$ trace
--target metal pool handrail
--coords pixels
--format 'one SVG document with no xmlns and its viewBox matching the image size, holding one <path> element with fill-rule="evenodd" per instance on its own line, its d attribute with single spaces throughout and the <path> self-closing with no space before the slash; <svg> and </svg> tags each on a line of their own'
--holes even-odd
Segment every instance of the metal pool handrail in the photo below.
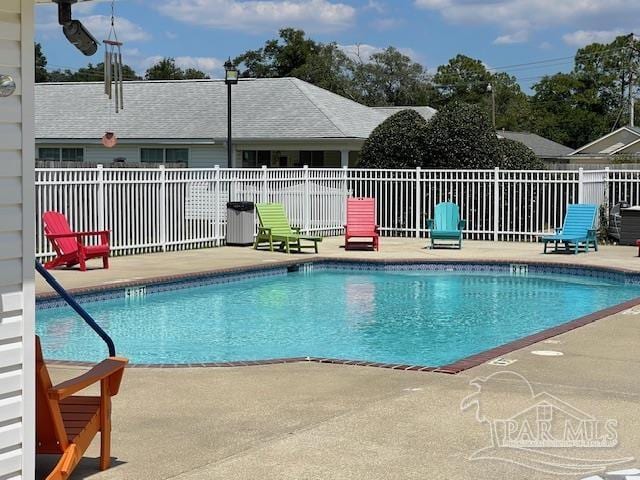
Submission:
<svg viewBox="0 0 640 480">
<path fill-rule="evenodd" d="M 80 305 L 76 301 L 48 271 L 44 267 L 40 262 L 35 261 L 35 268 L 45 280 L 65 301 L 69 306 L 75 310 L 78 314 L 103 340 L 107 345 L 111 357 L 116 356 L 115 346 L 112 339 Z"/>
</svg>

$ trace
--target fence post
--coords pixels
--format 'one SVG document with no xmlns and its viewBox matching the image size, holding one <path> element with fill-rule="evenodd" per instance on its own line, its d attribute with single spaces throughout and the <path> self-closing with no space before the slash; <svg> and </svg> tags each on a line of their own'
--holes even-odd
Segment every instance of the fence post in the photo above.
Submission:
<svg viewBox="0 0 640 480">
<path fill-rule="evenodd" d="M 263 203 L 267 203 L 268 201 L 268 174 L 267 167 L 266 165 L 262 165 L 262 180 L 263 186 L 262 184 L 261 201 Z"/>
<path fill-rule="evenodd" d="M 159 165 L 159 180 L 160 184 L 159 197 L 159 223 L 160 245 L 163 252 L 165 252 L 167 248 L 166 241 L 166 224 L 167 226 L 166 217 L 166 171 L 164 165 Z"/>
<path fill-rule="evenodd" d="M 416 194 L 415 199 L 415 237 L 418 238 L 420 237 L 421 213 L 421 198 L 422 200 L 421 191 L 421 167 L 417 166 L 415 173 L 416 177 L 415 182 L 415 190 Z"/>
<path fill-rule="evenodd" d="M 584 188 L 583 179 L 584 171 L 582 167 L 580 167 L 578 171 L 578 203 L 583 203 L 584 193 Z"/>
<path fill-rule="evenodd" d="M 303 165 L 304 181 L 304 186 L 303 209 L 303 231 L 308 235 L 310 231 L 311 218 L 311 204 L 309 182 L 309 170 L 308 165 Z"/>
<path fill-rule="evenodd" d="M 216 164 L 214 167 L 214 188 L 213 201 L 215 206 L 214 221 L 214 236 L 216 240 L 216 246 L 221 244 L 220 234 L 221 230 L 220 212 L 221 208 L 220 201 L 221 197 L 220 192 L 220 170 L 219 165 Z"/>
<path fill-rule="evenodd" d="M 499 167 L 494 167 L 494 194 L 493 217 L 493 233 L 494 241 L 498 241 L 499 237 L 500 217 L 499 219 L 500 204 L 499 187 L 500 171 Z"/>
<path fill-rule="evenodd" d="M 104 172 L 102 164 L 98 164 L 96 168 L 97 168 L 97 211 L 98 215 L 97 222 L 98 220 L 97 230 L 103 231 L 106 230 L 105 225 L 105 200 L 104 177 Z"/>
<path fill-rule="evenodd" d="M 604 200 L 607 210 L 607 215 L 610 207 L 610 169 L 609 167 L 605 167 L 604 186 Z"/>
<path fill-rule="evenodd" d="M 346 201 L 349 196 L 348 181 L 348 165 L 344 165 L 342 168 L 343 176 L 343 192 L 342 213 L 342 217 L 341 221 L 342 221 L 341 225 L 346 225 Z"/>
</svg>

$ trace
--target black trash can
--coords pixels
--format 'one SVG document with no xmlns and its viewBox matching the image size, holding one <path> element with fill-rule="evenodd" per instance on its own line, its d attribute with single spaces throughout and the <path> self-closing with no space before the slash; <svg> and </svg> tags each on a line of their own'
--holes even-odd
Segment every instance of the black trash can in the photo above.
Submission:
<svg viewBox="0 0 640 480">
<path fill-rule="evenodd" d="M 254 238 L 254 214 L 255 206 L 253 202 L 238 201 L 227 203 L 227 219 L 226 244 L 232 246 L 249 246 L 253 244 Z"/>
</svg>

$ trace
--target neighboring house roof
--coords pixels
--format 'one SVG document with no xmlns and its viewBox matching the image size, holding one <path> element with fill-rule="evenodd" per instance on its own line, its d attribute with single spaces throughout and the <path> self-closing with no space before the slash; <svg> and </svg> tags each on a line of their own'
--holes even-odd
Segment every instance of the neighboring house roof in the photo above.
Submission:
<svg viewBox="0 0 640 480">
<path fill-rule="evenodd" d="M 501 130 L 497 131 L 497 133 L 499 138 L 504 138 L 521 142 L 535 153 L 536 156 L 544 158 L 549 158 L 560 157 L 568 155 L 573 151 L 572 149 L 563 145 L 533 133 L 525 132 L 516 132 Z"/>
<path fill-rule="evenodd" d="M 124 84 L 125 109 L 116 115 L 112 102 L 103 94 L 103 83 L 51 83 L 37 84 L 35 89 L 36 139 L 99 139 L 107 129 L 123 139 L 225 139 L 227 135 L 227 87 L 223 80 L 192 80 L 188 81 L 132 81 Z M 233 138 L 238 140 L 285 139 L 365 139 L 386 117 L 383 113 L 295 78 L 243 79 L 232 87 Z"/>
<path fill-rule="evenodd" d="M 575 156 L 590 156 L 605 157 L 619 154 L 634 153 L 639 153 L 640 128 L 633 126 L 624 126 L 595 140 L 572 152 L 570 155 Z"/>
<path fill-rule="evenodd" d="M 401 111 L 409 109 L 417 112 L 423 116 L 427 121 L 431 119 L 437 112 L 437 110 L 431 107 L 425 106 L 393 106 L 389 107 L 372 107 L 376 110 L 384 114 L 387 118 L 392 115 Z"/>
</svg>

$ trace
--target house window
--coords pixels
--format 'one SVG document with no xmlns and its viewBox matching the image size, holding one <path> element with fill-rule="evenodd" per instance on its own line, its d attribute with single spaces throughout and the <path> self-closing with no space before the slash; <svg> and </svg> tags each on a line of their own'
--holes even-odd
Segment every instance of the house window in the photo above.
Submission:
<svg viewBox="0 0 640 480">
<path fill-rule="evenodd" d="M 242 168 L 256 168 L 264 166 L 262 165 L 270 166 L 271 162 L 271 151 L 242 151 Z"/>
<path fill-rule="evenodd" d="M 187 163 L 189 159 L 189 150 L 185 148 L 166 148 L 165 151 L 165 155 L 166 163 Z"/>
<path fill-rule="evenodd" d="M 52 148 L 44 147 L 38 149 L 38 158 L 40 161 L 73 162 L 80 162 L 84 161 L 84 148 Z"/>
<path fill-rule="evenodd" d="M 185 148 L 141 148 L 140 154 L 141 162 L 148 163 L 188 163 L 189 157 L 189 149 Z"/>
<path fill-rule="evenodd" d="M 306 165 L 312 167 L 320 167 L 324 166 L 324 151 L 300 151 L 300 165 Z"/>
</svg>

